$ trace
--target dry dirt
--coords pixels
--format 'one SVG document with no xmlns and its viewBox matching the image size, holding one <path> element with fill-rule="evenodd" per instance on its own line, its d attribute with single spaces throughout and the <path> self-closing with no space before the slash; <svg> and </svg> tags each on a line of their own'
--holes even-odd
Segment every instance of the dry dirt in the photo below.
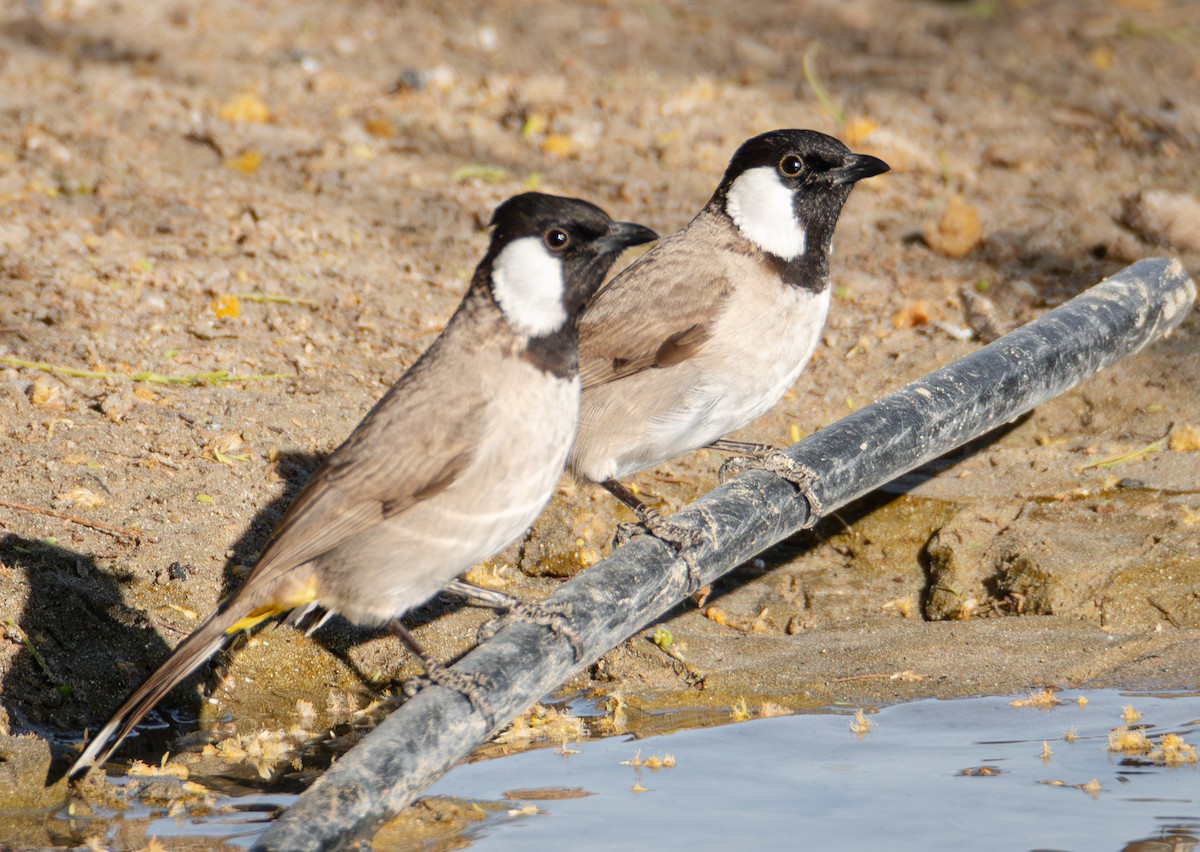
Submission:
<svg viewBox="0 0 1200 852">
<path fill-rule="evenodd" d="M 590 198 L 613 214 L 670 233 L 701 208 L 740 141 L 774 127 L 816 127 L 888 161 L 895 171 L 856 188 L 838 230 L 833 314 L 815 361 L 787 399 L 740 437 L 779 443 L 816 429 L 1033 317 L 1140 257 L 1167 253 L 1200 272 L 1200 8 L 1172 2 L 827 0 L 805 3 L 461 3 L 186 0 L 15 0 L 0 8 L 0 530 L 0 730 L 36 731 L 62 747 L 96 724 L 237 581 L 307 474 L 430 342 L 452 311 L 488 239 L 482 227 L 496 203 L 529 187 Z M 1174 336 L 1039 409 L 995 441 L 951 459 L 912 491 L 864 500 L 718 584 L 708 614 L 686 606 L 667 623 L 707 688 L 687 688 L 680 665 L 637 636 L 570 688 L 620 691 L 631 708 L 726 708 L 739 696 L 796 707 L 1097 683 L 1195 687 L 1200 680 L 1200 436 L 1200 321 L 1192 316 Z M 261 633 L 214 670 L 210 703 L 183 689 L 173 704 L 184 716 L 223 719 L 226 733 L 301 725 L 317 732 L 347 719 L 393 676 L 414 671 L 391 640 L 335 624 L 308 640 L 288 628 Z M 620 513 L 605 495 L 565 483 L 532 548 L 510 551 L 487 570 L 505 590 L 535 599 L 603 554 Z M 675 506 L 714 485 L 718 458 L 702 452 L 639 476 L 639 487 Z M 419 638 L 448 659 L 467 649 L 485 613 L 436 603 L 415 614 Z M 32 769 L 1 784 L 8 805 L 62 801 Z M 5 841 L 35 846 L 83 840 L 38 830 Z M 1086 464 L 1154 444 L 1150 452 L 1110 468 Z"/>
</svg>

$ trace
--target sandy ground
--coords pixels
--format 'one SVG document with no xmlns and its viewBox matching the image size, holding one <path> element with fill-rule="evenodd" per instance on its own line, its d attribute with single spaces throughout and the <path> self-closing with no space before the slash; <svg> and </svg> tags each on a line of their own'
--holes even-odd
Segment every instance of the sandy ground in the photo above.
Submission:
<svg viewBox="0 0 1200 852">
<path fill-rule="evenodd" d="M 1200 13 L 1194 3 L 864 0 L 801 3 L 457 4 L 358 2 L 27 0 L 0 9 L 0 529 L 0 727 L 51 736 L 56 751 L 103 717 L 249 568 L 270 529 L 310 471 L 429 343 L 453 310 L 488 239 L 482 227 L 498 201 L 529 187 L 590 198 L 617 216 L 672 232 L 701 208 L 740 141 L 774 127 L 816 127 L 890 162 L 895 171 L 857 187 L 838 227 L 833 316 L 813 364 L 785 401 L 740 437 L 779 443 L 810 432 L 1053 306 L 1137 258 L 1165 253 L 1200 271 Z M 1200 321 L 1192 317 L 1175 336 L 1044 406 L 993 443 L 956 458 L 908 495 L 871 497 L 719 583 L 705 609 L 682 608 L 668 623 L 691 670 L 639 636 L 568 688 L 621 693 L 628 708 L 725 710 L 739 697 L 796 708 L 1092 683 L 1193 687 L 1200 679 L 1199 439 Z M 308 640 L 288 629 L 261 633 L 212 671 L 213 703 L 182 689 L 173 705 L 186 717 L 225 719 L 221 734 L 345 724 L 393 676 L 415 671 L 390 640 L 335 624 Z M 505 590 L 535 599 L 603 555 L 621 513 L 605 495 L 566 484 L 533 540 L 480 572 Z M 639 476 L 639 487 L 673 507 L 712 486 L 719 458 L 702 452 Z M 485 613 L 435 603 L 417 614 L 418 636 L 445 658 L 467 650 Z M 2 791 L 8 803 L 50 803 L 36 763 Z M 36 833 L 5 839 L 32 846 L 83 841 Z M 1087 464 L 1154 444 L 1151 452 L 1109 468 Z"/>
</svg>

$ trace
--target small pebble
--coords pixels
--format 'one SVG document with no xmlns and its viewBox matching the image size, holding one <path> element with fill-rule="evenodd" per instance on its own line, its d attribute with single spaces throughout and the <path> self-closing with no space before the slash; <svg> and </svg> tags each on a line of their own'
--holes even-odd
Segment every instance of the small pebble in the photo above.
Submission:
<svg viewBox="0 0 1200 852">
<path fill-rule="evenodd" d="M 1200 200 L 1195 195 L 1158 190 L 1140 193 L 1126 201 L 1122 216 L 1122 222 L 1144 239 L 1153 243 L 1167 243 L 1183 250 L 1200 251 Z"/>
</svg>

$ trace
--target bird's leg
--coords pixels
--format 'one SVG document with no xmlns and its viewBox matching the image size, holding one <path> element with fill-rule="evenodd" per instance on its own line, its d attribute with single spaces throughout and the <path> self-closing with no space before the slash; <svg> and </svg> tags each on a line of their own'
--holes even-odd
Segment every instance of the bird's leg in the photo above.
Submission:
<svg viewBox="0 0 1200 852">
<path fill-rule="evenodd" d="M 750 469 L 762 469 L 773 473 L 794 485 L 805 499 L 808 505 L 808 518 L 804 528 L 814 527 L 823 512 L 822 504 L 812 489 L 818 478 L 810 468 L 796 461 L 780 449 L 770 445 L 719 439 L 708 444 L 709 448 L 739 454 L 726 460 L 717 473 L 722 484 L 732 476 Z"/>
<path fill-rule="evenodd" d="M 460 693 L 469 700 L 474 709 L 484 716 L 489 730 L 494 726 L 494 715 L 490 706 L 481 693 L 482 689 L 491 688 L 491 680 L 479 672 L 465 673 L 454 670 L 433 659 L 419 644 L 397 617 L 387 621 L 387 627 L 422 664 L 426 677 L 414 679 L 405 685 L 406 694 L 412 695 L 422 686 L 431 683 L 446 687 Z"/>
<path fill-rule="evenodd" d="M 671 535 L 673 531 L 658 510 L 646 504 L 631 490 L 618 480 L 608 479 L 600 484 L 623 504 L 633 511 L 638 519 L 638 524 L 622 524 L 618 526 L 616 542 L 621 547 L 637 534 L 648 532 L 670 543 L 679 545 Z"/>
<path fill-rule="evenodd" d="M 622 546 L 639 533 L 646 532 L 671 546 L 684 561 L 687 569 L 689 595 L 701 587 L 701 578 L 699 570 L 689 550 L 700 543 L 701 537 L 699 533 L 666 520 L 656 509 L 645 504 L 627 487 L 617 479 L 609 479 L 600 483 L 606 490 L 634 512 L 640 525 L 621 524 L 617 529 L 616 544 Z"/>
<path fill-rule="evenodd" d="M 546 627 L 553 633 L 571 644 L 576 661 L 582 660 L 585 649 L 580 638 L 571 628 L 568 621 L 570 606 L 566 604 L 547 604 L 527 603 L 501 592 L 477 586 L 455 578 L 443 590 L 505 612 L 502 617 L 486 623 L 479 630 L 479 641 L 485 641 L 493 636 L 509 621 L 525 622 Z"/>
</svg>

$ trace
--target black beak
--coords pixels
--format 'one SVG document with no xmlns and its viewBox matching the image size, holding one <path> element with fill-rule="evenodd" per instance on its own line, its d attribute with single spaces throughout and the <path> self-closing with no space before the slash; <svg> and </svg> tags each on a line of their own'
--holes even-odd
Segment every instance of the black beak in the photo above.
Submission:
<svg viewBox="0 0 1200 852">
<path fill-rule="evenodd" d="M 595 241 L 602 252 L 612 251 L 619 252 L 627 248 L 649 242 L 658 239 L 658 234 L 651 229 L 636 223 L 622 222 L 613 222 L 610 226 L 607 234 Z"/>
<path fill-rule="evenodd" d="M 826 173 L 830 180 L 835 185 L 851 184 L 860 180 L 881 174 L 890 171 L 890 166 L 883 161 L 873 156 L 861 154 L 851 154 L 846 157 L 843 165 Z"/>
</svg>

